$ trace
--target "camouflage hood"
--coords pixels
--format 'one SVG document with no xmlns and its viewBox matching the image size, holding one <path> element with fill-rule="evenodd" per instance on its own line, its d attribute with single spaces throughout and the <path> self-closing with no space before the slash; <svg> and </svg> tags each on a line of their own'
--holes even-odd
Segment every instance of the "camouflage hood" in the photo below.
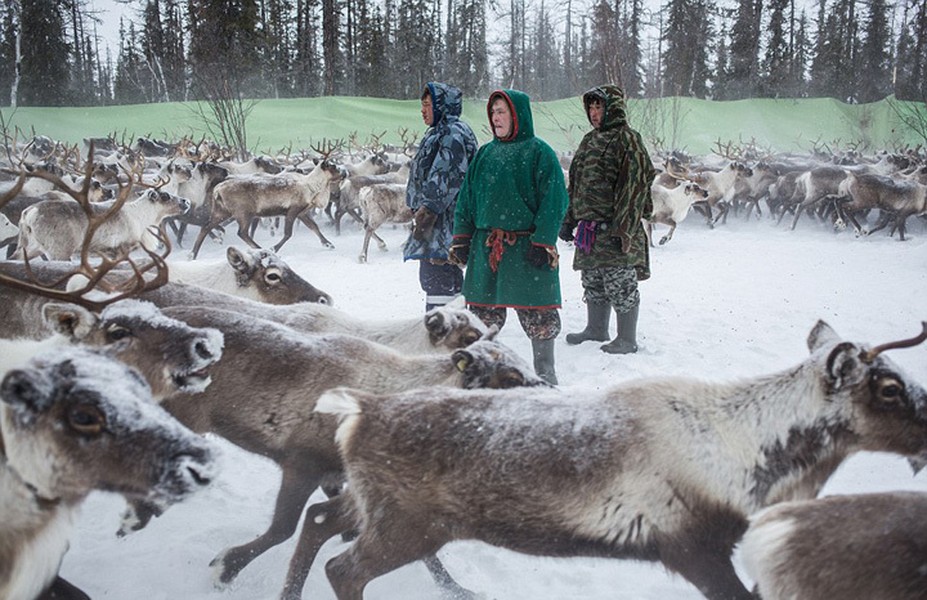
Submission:
<svg viewBox="0 0 927 600">
<path fill-rule="evenodd" d="M 625 95 L 622 89 L 615 85 L 605 85 L 591 89 L 583 94 L 583 104 L 588 119 L 590 103 L 595 100 L 601 101 L 604 105 L 605 109 L 601 127 L 599 127 L 599 131 L 608 131 L 627 124 L 627 111 Z"/>
<path fill-rule="evenodd" d="M 462 108 L 462 92 L 456 87 L 439 82 L 427 82 L 426 87 L 431 97 L 434 117 L 432 127 L 436 127 L 446 119 L 451 121 L 456 120 L 460 116 Z"/>
</svg>

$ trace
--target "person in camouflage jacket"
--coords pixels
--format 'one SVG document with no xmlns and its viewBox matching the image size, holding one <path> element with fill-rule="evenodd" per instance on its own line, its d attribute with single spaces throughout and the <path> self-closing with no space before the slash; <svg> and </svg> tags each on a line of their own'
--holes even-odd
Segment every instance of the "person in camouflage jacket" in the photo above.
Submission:
<svg viewBox="0 0 927 600">
<path fill-rule="evenodd" d="M 615 310 L 618 324 L 616 338 L 600 347 L 603 351 L 620 354 L 637 352 L 636 331 L 640 300 L 638 282 L 650 277 L 649 248 L 642 220 L 652 217 L 651 185 L 656 173 L 640 134 L 628 125 L 624 91 L 615 85 L 604 85 L 590 90 L 583 95 L 583 104 L 593 130 L 585 135 L 576 152 L 569 169 L 569 208 L 558 237 L 566 241 L 575 241 L 573 269 L 580 271 L 587 310 L 587 325 L 583 331 L 566 335 L 567 344 L 577 344 L 589 340 L 606 341 L 610 339 L 608 329 L 611 310 Z"/>
<path fill-rule="evenodd" d="M 459 118 L 462 110 L 462 93 L 457 87 L 437 82 L 428 82 L 421 97 L 423 121 L 429 126 L 410 165 L 410 172 L 406 194 L 406 204 L 414 213 L 413 228 L 403 247 L 403 260 L 419 260 L 419 282 L 426 295 L 426 311 L 446 304 L 459 295 L 463 281 L 462 268 L 447 261 L 452 238 L 456 200 L 469 165 L 477 151 L 478 144 L 471 127 Z"/>
</svg>

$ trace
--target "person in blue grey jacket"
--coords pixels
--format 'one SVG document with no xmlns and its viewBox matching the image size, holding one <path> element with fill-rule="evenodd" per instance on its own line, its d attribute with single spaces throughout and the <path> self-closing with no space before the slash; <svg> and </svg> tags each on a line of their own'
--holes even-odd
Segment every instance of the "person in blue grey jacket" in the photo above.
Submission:
<svg viewBox="0 0 927 600">
<path fill-rule="evenodd" d="M 419 277 L 421 286 L 426 295 L 426 311 L 447 304 L 460 294 L 463 278 L 461 268 L 447 260 L 452 239 L 457 196 L 470 163 L 476 152 L 478 144 L 472 129 L 460 119 L 462 107 L 462 94 L 458 88 L 444 83 L 430 82 L 425 86 L 421 99 L 421 113 L 425 124 L 429 126 L 411 163 L 405 202 L 414 214 L 413 228 L 403 248 L 404 260 L 420 260 Z"/>
</svg>

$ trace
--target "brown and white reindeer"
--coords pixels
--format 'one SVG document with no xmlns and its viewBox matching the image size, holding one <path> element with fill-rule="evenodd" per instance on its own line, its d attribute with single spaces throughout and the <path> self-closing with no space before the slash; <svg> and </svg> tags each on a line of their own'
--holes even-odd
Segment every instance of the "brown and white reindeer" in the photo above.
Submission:
<svg viewBox="0 0 927 600">
<path fill-rule="evenodd" d="M 720 221 L 724 221 L 738 191 L 738 184 L 743 185 L 744 180 L 752 176 L 752 169 L 744 163 L 739 161 L 730 161 L 719 171 L 704 170 L 690 175 L 690 179 L 708 191 L 709 195 L 695 206 L 704 207 L 708 226 L 712 227 Z M 717 214 L 713 214 L 713 209 L 717 209 Z"/>
<path fill-rule="evenodd" d="M 126 201 L 130 185 L 122 189 L 127 196 L 120 196 L 121 203 L 111 202 L 91 203 L 86 205 L 70 200 L 44 200 L 24 210 L 20 223 L 19 247 L 15 256 L 32 258 L 41 255 L 54 260 L 67 260 L 81 251 L 90 221 L 87 212 L 88 207 L 92 216 L 105 217 L 104 222 L 92 233 L 89 251 L 112 257 L 128 254 L 139 247 L 153 249 L 157 241 L 149 229 L 157 228 L 165 218 L 187 212 L 190 203 L 185 199 L 154 189 L 147 190 L 134 200 Z"/>
<path fill-rule="evenodd" d="M 653 223 L 659 223 L 669 226 L 670 230 L 659 240 L 660 246 L 671 240 L 678 224 L 686 217 L 692 205 L 696 202 L 705 200 L 708 196 L 709 192 L 695 183 L 689 182 L 671 189 L 655 183 L 651 187 L 653 206 L 652 218 L 646 221 L 647 234 L 651 246 L 654 246 L 653 239 Z"/>
<path fill-rule="evenodd" d="M 154 396 L 158 399 L 180 393 L 197 394 L 211 383 L 211 370 L 222 355 L 223 341 L 221 333 L 214 329 L 192 327 L 181 321 L 167 317 L 151 303 L 126 299 L 109 304 L 98 315 L 78 305 L 47 302 L 41 306 L 42 324 L 30 322 L 28 331 L 11 331 L 15 324 L 5 323 L 0 331 L 0 373 L 23 363 L 37 353 L 55 348 L 77 345 L 98 348 L 110 348 L 114 357 L 135 368 L 146 378 Z"/>
<path fill-rule="evenodd" d="M 927 493 L 908 491 L 832 496 L 821 499 L 780 503 L 752 517 L 750 525 L 740 544 L 741 554 L 747 573 L 756 583 L 763 600 L 787 600 L 801 598 L 838 598 L 842 600 L 924 600 L 927 588 Z"/>
<path fill-rule="evenodd" d="M 229 584 L 245 566 L 268 549 L 288 539 L 295 530 L 308 497 L 325 481 L 341 482 L 342 465 L 334 441 L 336 420 L 313 412 L 316 400 L 325 391 L 341 384 L 386 393 L 416 387 L 442 385 L 461 387 L 504 387 L 545 385 L 522 359 L 506 347 L 485 339 L 448 355 L 408 355 L 360 338 L 336 334 L 308 336 L 276 323 L 210 307 L 167 308 L 164 313 L 195 326 L 215 328 L 223 332 L 225 343 L 222 359 L 213 371 L 213 383 L 203 392 L 194 396 L 179 394 L 164 401 L 161 405 L 187 426 L 198 432 L 211 432 L 246 450 L 273 460 L 283 471 L 272 520 L 267 531 L 252 541 L 224 550 L 212 561 L 218 584 Z M 143 505 L 127 516 L 122 533 L 142 527 L 156 512 Z"/>
<path fill-rule="evenodd" d="M 188 163 L 171 161 L 165 165 L 163 175 L 169 178 L 169 182 L 164 186 L 165 190 L 189 200 L 191 205 L 190 210 L 183 214 L 170 218 L 167 223 L 174 228 L 177 244 L 181 246 L 188 224 L 202 228 L 209 223 L 214 187 L 229 176 L 229 171 L 215 162 L 202 162 Z"/>
<path fill-rule="evenodd" d="M 92 490 L 103 490 L 165 506 L 181 501 L 210 483 L 214 475 L 215 446 L 187 429 L 152 402 L 149 386 L 137 372 L 105 354 L 77 347 L 59 349 L 35 357 L 23 367 L 7 372 L 0 385 L 0 596 L 6 600 L 32 600 L 36 598 L 87 598 L 80 590 L 57 576 L 80 504 Z"/>
<path fill-rule="evenodd" d="M 240 176 L 231 176 L 214 187 L 209 223 L 201 229 L 193 248 L 192 257 L 196 257 L 207 234 L 213 229 L 231 220 L 236 220 L 238 227 L 238 236 L 253 248 L 261 248 L 248 233 L 253 220 L 260 217 L 284 216 L 284 235 L 273 248 L 276 252 L 292 237 L 294 223 L 298 218 L 314 232 L 325 247 L 334 247 L 321 232 L 310 214 L 313 210 L 326 208 L 330 197 L 330 181 L 341 176 L 341 172 L 328 157 L 338 146 L 331 142 L 324 149 L 316 149 L 323 154 L 323 159 L 306 175 L 293 171 L 286 171 L 273 175 L 260 173 Z"/>
<path fill-rule="evenodd" d="M 818 322 L 807 338 L 811 356 L 789 370 L 731 383 L 708 383 L 686 378 L 668 377 L 631 381 L 583 396 L 554 390 L 472 390 L 426 389 L 388 395 L 345 389 L 330 391 L 318 400 L 316 411 L 339 416 L 338 443 L 347 476 L 346 493 L 360 532 L 352 546 L 325 566 L 338 600 L 361 600 L 365 586 L 375 578 L 435 552 L 452 540 L 471 539 L 530 554 L 553 556 L 597 556 L 656 561 L 687 579 L 710 600 L 752 600 L 730 561 L 733 548 L 747 528 L 749 515 L 779 501 L 813 498 L 845 458 L 859 451 L 884 451 L 917 458 L 927 452 L 927 390 L 909 379 L 885 355 L 885 350 L 914 346 L 927 340 L 927 322 L 919 337 L 870 347 L 841 339 L 826 323 Z M 294 564 L 306 566 L 297 549 Z"/>
<path fill-rule="evenodd" d="M 389 183 L 381 183 L 362 187 L 357 195 L 363 213 L 365 234 L 362 250 L 359 256 L 359 262 L 366 263 L 368 258 L 368 250 L 370 239 L 376 235 L 376 230 L 386 222 L 404 224 L 412 222 L 413 215 L 405 200 L 407 186 L 403 184 Z M 386 251 L 386 244 L 378 237 L 378 244 L 381 251 Z"/>
<path fill-rule="evenodd" d="M 487 332 L 486 326 L 472 313 L 464 308 L 448 305 L 434 309 L 423 316 L 401 318 L 361 319 L 327 305 L 305 302 L 280 306 L 267 303 L 277 303 L 282 300 L 258 285 L 253 285 L 260 298 L 259 302 L 194 285 L 167 282 L 160 286 L 138 292 L 138 298 L 149 301 L 160 307 L 183 306 L 215 307 L 274 321 L 308 334 L 337 333 L 364 338 L 409 354 L 448 354 L 477 340 Z M 0 285 L 0 320 L 10 331 L 28 331 L 29 324 L 40 322 L 42 305 L 47 301 L 47 296 L 27 292 Z M 74 278 L 74 264 L 57 261 L 32 264 L 32 275 L 48 289 L 60 285 L 58 300 L 70 302 L 74 300 L 63 291 L 67 281 Z M 24 265 L 0 261 L 0 282 L 6 277 L 14 280 L 27 278 Z"/>
<path fill-rule="evenodd" d="M 794 217 L 790 228 L 794 230 L 802 213 L 818 207 L 828 201 L 836 201 L 840 196 L 839 188 L 841 183 L 846 177 L 848 171 L 843 167 L 832 165 L 823 165 L 811 169 L 796 178 L 796 187 L 792 197 L 784 206 L 779 218 L 780 222 L 786 211 L 794 209 Z"/>
<path fill-rule="evenodd" d="M 271 250 L 246 248 L 242 249 L 231 246 L 226 250 L 226 258 L 206 261 L 169 261 L 168 266 L 168 283 L 185 283 L 207 288 L 213 291 L 261 302 L 279 305 L 306 303 L 333 304 L 332 297 L 303 278 L 290 267 L 287 262 Z M 113 284 L 109 280 L 122 280 L 132 274 L 122 269 L 110 273 L 110 275 L 97 286 L 105 291 Z M 70 290 L 86 284 L 86 277 L 76 276 L 66 284 Z"/>
<path fill-rule="evenodd" d="M 892 234 L 897 229 L 901 241 L 905 240 L 906 229 L 905 224 L 908 217 L 918 215 L 927 214 L 927 186 L 916 181 L 905 179 L 898 179 L 880 175 L 849 172 L 839 187 L 839 195 L 849 197 L 849 202 L 838 204 L 835 228 L 844 229 L 846 220 L 852 221 L 857 235 L 868 235 L 885 227 L 889 222 L 893 223 Z M 860 225 L 854 213 L 865 212 L 872 209 L 878 209 L 882 214 L 880 221 L 874 228 L 864 230 Z"/>
</svg>

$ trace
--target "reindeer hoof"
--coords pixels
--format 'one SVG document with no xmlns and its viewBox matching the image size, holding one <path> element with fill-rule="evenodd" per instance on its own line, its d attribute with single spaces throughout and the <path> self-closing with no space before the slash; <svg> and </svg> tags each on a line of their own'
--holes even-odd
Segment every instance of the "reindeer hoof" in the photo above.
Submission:
<svg viewBox="0 0 927 600">
<path fill-rule="evenodd" d="M 387 244 L 384 242 L 379 242 L 378 245 L 379 250 L 384 252 L 388 250 Z"/>
<path fill-rule="evenodd" d="M 367 262 L 367 257 L 363 255 L 360 255 L 358 258 L 358 262 L 362 264 L 366 264 Z"/>
<path fill-rule="evenodd" d="M 659 244 L 661 246 L 665 244 L 669 241 L 670 238 L 664 237 L 660 239 Z"/>
<path fill-rule="evenodd" d="M 322 245 L 327 249 L 331 249 L 331 250 L 335 249 L 335 246 L 330 242 L 326 242 Z"/>
<path fill-rule="evenodd" d="M 209 563 L 213 576 L 213 584 L 216 589 L 221 590 L 227 590 L 238 573 L 236 572 L 230 572 L 226 563 L 226 557 L 230 550 L 229 548 L 221 552 Z"/>
</svg>

